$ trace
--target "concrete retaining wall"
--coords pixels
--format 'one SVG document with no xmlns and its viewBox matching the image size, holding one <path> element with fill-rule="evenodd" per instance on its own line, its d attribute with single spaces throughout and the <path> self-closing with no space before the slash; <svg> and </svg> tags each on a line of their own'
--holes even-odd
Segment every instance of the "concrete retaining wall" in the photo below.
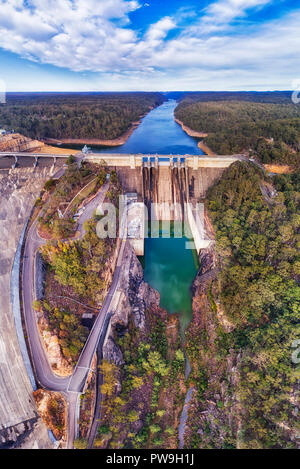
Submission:
<svg viewBox="0 0 300 469">
<path fill-rule="evenodd" d="M 206 239 L 206 235 L 204 225 L 204 213 L 203 216 L 203 222 L 202 220 L 202 216 L 198 217 L 194 208 L 191 203 L 186 205 L 186 211 L 187 217 L 192 234 L 194 239 L 194 243 L 198 254 L 199 254 L 201 249 L 204 249 L 210 246 L 212 240 Z"/>
<path fill-rule="evenodd" d="M 41 255 L 40 252 L 37 252 L 35 257 L 34 272 L 35 297 L 36 300 L 40 300 L 44 298 L 45 283 L 46 277 L 46 268 L 45 266 Z"/>
<path fill-rule="evenodd" d="M 17 334 L 18 340 L 20 346 L 21 352 L 26 370 L 32 386 L 33 390 L 37 389 L 33 371 L 29 357 L 25 340 L 24 335 L 21 316 L 20 295 L 20 274 L 21 252 L 26 230 L 27 229 L 28 219 L 22 232 L 19 242 L 14 261 L 11 273 L 11 298 L 12 310 Z"/>
</svg>

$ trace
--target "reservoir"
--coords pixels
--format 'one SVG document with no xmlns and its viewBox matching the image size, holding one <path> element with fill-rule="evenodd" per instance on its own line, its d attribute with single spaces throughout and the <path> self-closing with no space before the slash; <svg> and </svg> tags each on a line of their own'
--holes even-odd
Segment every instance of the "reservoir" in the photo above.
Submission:
<svg viewBox="0 0 300 469">
<path fill-rule="evenodd" d="M 199 266 L 196 252 L 186 248 L 187 238 L 160 238 L 145 238 L 145 254 L 143 260 L 145 281 L 147 282 L 160 293 L 160 305 L 170 313 L 180 313 L 181 331 L 185 329 L 192 317 L 192 306 L 191 285 L 196 275 Z M 147 114 L 142 120 L 139 126 L 122 146 L 114 147 L 93 147 L 93 152 L 110 153 L 138 153 L 168 155 L 173 154 L 203 155 L 203 151 L 199 149 L 196 139 L 191 137 L 184 132 L 179 124 L 174 121 L 174 110 L 177 105 L 176 100 L 168 100 Z"/>
<path fill-rule="evenodd" d="M 174 121 L 174 110 L 178 103 L 174 100 L 168 100 L 158 107 L 149 112 L 142 120 L 141 123 L 128 139 L 126 143 L 117 147 L 93 147 L 93 152 L 110 153 L 129 153 L 160 154 L 162 155 L 177 154 L 203 155 L 203 151 L 198 147 L 196 139 L 188 135 L 182 130 L 181 126 Z"/>
<path fill-rule="evenodd" d="M 172 238 L 168 239 L 159 237 L 161 238 L 149 238 L 145 239 L 144 274 L 145 281 L 148 283 L 160 293 L 160 306 L 165 309 L 170 313 L 178 313 L 180 317 L 181 330 L 183 331 L 192 319 L 192 302 L 191 285 L 196 275 L 199 266 L 196 252 L 186 248 L 187 238 Z"/>
</svg>

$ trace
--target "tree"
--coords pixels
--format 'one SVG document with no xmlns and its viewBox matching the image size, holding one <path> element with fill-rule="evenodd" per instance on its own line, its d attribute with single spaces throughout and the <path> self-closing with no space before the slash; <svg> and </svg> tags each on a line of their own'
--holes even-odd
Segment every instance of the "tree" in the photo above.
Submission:
<svg viewBox="0 0 300 469">
<path fill-rule="evenodd" d="M 127 415 L 128 421 L 131 422 L 136 422 L 139 418 L 139 412 L 135 411 L 136 410 L 131 410 Z"/>
<path fill-rule="evenodd" d="M 134 389 L 140 389 L 144 382 L 144 381 L 143 377 L 133 376 L 132 379 L 132 385 Z"/>
<path fill-rule="evenodd" d="M 88 444 L 88 440 L 83 438 L 78 438 L 74 440 L 74 448 L 77 449 L 87 449 Z"/>
<path fill-rule="evenodd" d="M 104 382 L 101 386 L 101 391 L 106 397 L 110 397 L 113 393 L 115 389 L 117 382 L 117 373 L 118 369 L 116 365 L 105 360 L 103 360 L 101 365 L 99 366 L 100 370 L 103 375 Z"/>
<path fill-rule="evenodd" d="M 151 433 L 153 434 L 157 433 L 161 430 L 160 426 L 156 424 L 151 424 L 149 428 Z"/>
<path fill-rule="evenodd" d="M 41 301 L 37 300 L 34 300 L 32 305 L 33 309 L 39 312 L 42 310 L 42 305 Z"/>
<path fill-rule="evenodd" d="M 148 355 L 148 360 L 145 362 L 143 362 L 143 366 L 145 370 L 149 372 L 154 371 L 160 375 L 162 376 L 166 376 L 169 372 L 169 368 L 166 363 L 162 358 L 159 352 L 155 351 L 150 351 Z"/>
</svg>

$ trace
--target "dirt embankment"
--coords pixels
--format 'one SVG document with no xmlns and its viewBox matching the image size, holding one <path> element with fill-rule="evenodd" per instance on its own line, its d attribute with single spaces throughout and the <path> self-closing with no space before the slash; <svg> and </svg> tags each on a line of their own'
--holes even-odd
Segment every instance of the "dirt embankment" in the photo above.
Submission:
<svg viewBox="0 0 300 469">
<path fill-rule="evenodd" d="M 175 118 L 175 122 L 179 124 L 186 133 L 190 136 L 196 138 L 204 138 L 208 136 L 208 134 L 206 133 L 195 131 L 187 126 L 181 121 L 180 120 Z"/>
<path fill-rule="evenodd" d="M 265 169 L 270 172 L 276 174 L 289 174 L 293 172 L 293 170 L 290 166 L 286 165 L 267 164 L 264 164 Z"/>
<path fill-rule="evenodd" d="M 73 372 L 73 367 L 71 361 L 72 360 L 68 360 L 63 356 L 59 342 L 58 336 L 54 333 L 50 331 L 49 324 L 47 318 L 42 314 L 40 314 L 38 321 L 39 330 L 46 350 L 48 359 L 54 373 L 58 375 L 63 377 L 68 376 Z"/>
<path fill-rule="evenodd" d="M 55 147 L 47 145 L 43 142 L 27 137 L 18 133 L 14 133 L 12 134 L 8 134 L 0 137 L 0 152 L 8 151 L 9 152 L 29 152 L 34 153 L 57 154 L 70 155 L 70 153 L 76 154 L 79 151 L 62 148 Z"/>
<path fill-rule="evenodd" d="M 14 134 L 10 134 L 0 137 L 0 152 L 6 151 L 15 152 L 33 152 L 40 151 L 40 148 L 45 144 L 43 144 L 37 140 L 33 140 L 20 134 L 16 133 Z"/>
<path fill-rule="evenodd" d="M 218 154 L 214 152 L 202 141 L 199 141 L 198 144 L 198 146 L 206 155 L 211 156 L 215 156 Z"/>
<path fill-rule="evenodd" d="M 184 124 L 183 122 L 178 119 L 174 118 L 175 122 L 179 124 L 182 128 L 189 136 L 199 139 L 203 139 L 207 137 L 208 135 L 207 133 L 195 131 Z M 209 156 L 212 156 L 216 155 L 202 140 L 198 142 L 198 146 L 205 154 Z"/>
</svg>

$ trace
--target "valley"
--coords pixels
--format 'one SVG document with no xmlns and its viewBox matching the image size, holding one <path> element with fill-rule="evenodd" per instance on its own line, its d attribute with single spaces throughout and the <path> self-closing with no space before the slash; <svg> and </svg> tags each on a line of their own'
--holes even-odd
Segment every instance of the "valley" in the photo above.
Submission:
<svg viewBox="0 0 300 469">
<path fill-rule="evenodd" d="M 23 227 L 28 226 L 20 243 L 20 296 L 23 324 L 16 337 L 13 319 L 18 298 L 18 283 L 10 282 L 16 296 L 11 307 L 8 294 L 4 305 L 13 335 L 5 338 L 3 347 L 25 346 L 18 354 L 21 380 L 16 387 L 8 382 L 0 384 L 7 405 L 23 386 L 30 397 L 26 415 L 17 409 L 9 412 L 15 420 L 7 420 L 5 410 L 1 412 L 2 445 L 14 447 L 34 446 L 43 447 L 113 449 L 240 448 L 247 449 L 297 447 L 298 370 L 291 360 L 291 348 L 299 333 L 299 175 L 297 169 L 298 148 L 296 142 L 281 141 L 267 158 L 260 143 L 251 154 L 248 142 L 230 144 L 223 127 L 230 108 L 231 116 L 248 111 L 270 115 L 272 129 L 274 115 L 283 118 L 283 103 L 258 102 L 230 101 L 198 102 L 195 96 L 182 96 L 180 103 L 160 94 L 120 97 L 120 107 L 141 100 L 134 114 L 142 120 L 120 147 L 107 147 L 93 140 L 92 149 L 85 154 L 71 136 L 28 129 L 28 136 L 39 138 L 66 138 L 69 149 L 55 148 L 62 158 L 34 158 L 38 148 L 27 136 L 12 148 L 3 148 L 1 176 L 3 210 L 8 199 L 18 216 L 3 215 L 2 243 L 7 243 L 9 223 L 13 228 L 13 243 L 2 262 L 7 281 Z M 109 203 L 116 207 L 116 237 L 99 239 L 97 226 L 105 218 Z M 23 169 L 21 155 L 15 168 L 11 168 L 10 151 L 24 153 L 29 161 L 31 152 L 36 165 Z M 119 195 L 126 196 L 126 209 L 122 214 L 119 204 Z M 90 134 L 76 133 L 76 138 L 89 143 Z M 211 131 L 217 117 L 219 126 L 214 138 Z M 212 151 L 205 154 L 201 147 L 202 139 Z M 267 164 L 277 165 L 282 170 L 269 172 Z M 7 368 L 12 361 L 9 350 L 4 361 Z M 65 97 L 61 104 L 68 113 L 69 102 Z M 20 431 L 21 426 L 33 419 L 35 423 Z M 287 106 L 287 118 L 296 113 Z M 297 125 L 296 116 L 285 125 Z M 88 110 L 87 96 L 80 98 Z M 46 426 L 52 430 L 52 438 L 48 437 Z M 232 128 L 228 123 L 228 135 L 232 138 Z M 143 116 L 150 101 L 153 107 Z M 19 409 L 25 404 L 19 395 Z M 40 437 L 36 437 L 36 428 L 41 428 Z M 69 107 L 75 109 L 72 96 Z M 114 139 L 118 131 L 108 134 Z"/>
</svg>

